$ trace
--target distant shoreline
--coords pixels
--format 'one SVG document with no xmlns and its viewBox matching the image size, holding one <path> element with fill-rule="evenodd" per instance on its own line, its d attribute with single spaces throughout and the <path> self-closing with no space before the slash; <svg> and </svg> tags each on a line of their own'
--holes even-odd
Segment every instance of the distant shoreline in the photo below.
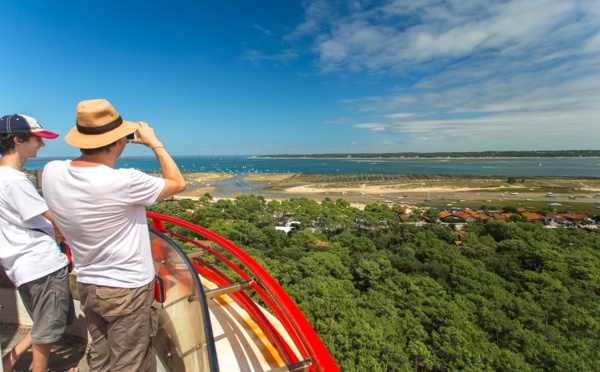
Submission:
<svg viewBox="0 0 600 372">
<path fill-rule="evenodd" d="M 395 157 L 390 156 L 388 157 L 343 157 L 325 156 L 321 157 L 313 156 L 291 156 L 287 157 L 281 156 L 251 156 L 248 158 L 261 159 L 287 159 L 291 160 L 296 159 L 324 159 L 347 160 L 388 160 L 386 159 L 395 160 L 400 160 L 404 159 L 411 160 L 425 160 L 429 159 L 434 160 L 457 159 L 512 159 L 559 159 L 582 158 L 591 159 L 596 158 L 600 159 L 600 155 L 596 156 L 467 156 L 463 157 L 455 156 L 457 157 L 443 156 L 437 157 L 421 156 L 407 157 L 409 156 Z M 174 156 L 175 159 L 178 156 Z"/>
<path fill-rule="evenodd" d="M 188 190 L 177 197 L 198 199 L 207 194 L 216 199 L 232 199 L 241 195 L 251 195 L 262 196 L 268 200 L 280 200 L 305 197 L 319 201 L 329 198 L 334 200 L 345 199 L 355 206 L 360 207 L 373 203 L 390 203 L 441 207 L 455 206 L 510 205 L 547 205 L 551 202 L 567 205 L 587 205 L 587 210 L 596 210 L 595 206 L 600 203 L 600 178 L 542 176 L 524 177 L 516 177 L 516 182 L 508 183 L 507 177 L 489 176 L 434 176 L 428 175 L 404 177 L 399 177 L 395 180 L 381 181 L 374 179 L 364 182 L 340 181 L 339 174 L 337 180 L 331 181 L 331 175 L 321 174 L 269 174 L 255 173 L 240 175 L 216 173 L 187 172 L 183 175 L 188 183 Z M 230 186 L 233 182 L 238 187 L 233 190 Z"/>
<path fill-rule="evenodd" d="M 274 159 L 278 158 L 287 159 L 296 159 L 300 158 L 305 159 L 341 159 L 346 158 L 383 159 L 387 158 L 394 159 L 438 159 L 451 158 L 455 159 L 488 158 L 575 158 L 579 157 L 594 158 L 600 157 L 600 150 L 542 150 L 538 151 L 481 151 L 459 152 L 441 152 L 419 153 L 414 152 L 392 153 L 356 153 L 322 154 L 294 154 L 268 155 L 252 156 L 255 158 L 265 158 Z"/>
<path fill-rule="evenodd" d="M 567 150 L 563 151 L 529 151 L 507 152 L 498 151 L 492 152 L 429 153 L 404 153 L 390 154 L 386 153 L 378 154 L 300 154 L 296 155 L 292 154 L 274 155 L 172 155 L 173 158 L 191 158 L 195 157 L 202 158 L 234 158 L 239 157 L 243 158 L 256 159 L 355 159 L 359 160 L 364 159 L 392 159 L 396 160 L 401 159 L 480 159 L 533 159 L 556 158 L 600 158 L 600 150 Z M 52 157 L 40 156 L 27 160 L 30 162 L 44 162 L 52 160 L 65 160 L 75 158 L 73 157 L 56 156 Z M 118 159 L 121 161 L 132 159 L 155 159 L 154 156 L 145 155 L 143 156 L 124 156 Z"/>
</svg>

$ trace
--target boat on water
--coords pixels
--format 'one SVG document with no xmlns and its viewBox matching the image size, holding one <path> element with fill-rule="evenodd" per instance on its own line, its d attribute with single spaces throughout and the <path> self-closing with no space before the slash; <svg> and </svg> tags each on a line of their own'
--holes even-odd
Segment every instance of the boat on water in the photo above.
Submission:
<svg viewBox="0 0 600 372">
<path fill-rule="evenodd" d="M 237 246 L 213 232 L 174 217 L 148 212 L 152 250 L 157 281 L 157 296 L 162 302 L 158 311 L 159 327 L 152 343 L 158 371 L 192 371 L 205 372 L 227 371 L 340 371 L 320 338 L 289 296 L 267 271 Z M 71 274 L 71 288 L 76 304 L 76 321 L 68 327 L 66 335 L 73 346 L 73 338 L 81 341 L 71 354 L 63 342 L 54 346 L 50 364 L 51 370 L 64 370 L 78 365 L 82 371 L 87 366 L 85 351 L 89 338 L 83 313 L 79 309 L 75 272 Z M 32 324 L 15 287 L 7 284 L 6 280 L 0 286 L 0 323 L 27 327 Z M 4 337 L 1 345 L 5 350 L 10 347 Z M 8 339 L 18 338 L 18 331 Z M 63 241 L 63 236 L 57 236 L 57 240 Z"/>
</svg>

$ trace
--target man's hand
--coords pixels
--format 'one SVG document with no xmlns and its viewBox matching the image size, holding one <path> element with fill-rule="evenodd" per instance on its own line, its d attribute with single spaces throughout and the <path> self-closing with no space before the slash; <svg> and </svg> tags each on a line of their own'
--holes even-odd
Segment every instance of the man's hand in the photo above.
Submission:
<svg viewBox="0 0 600 372">
<path fill-rule="evenodd" d="M 155 133 L 153 128 L 152 128 L 146 123 L 141 121 L 137 123 L 139 127 L 137 131 L 138 135 L 137 139 L 130 140 L 131 143 L 141 144 L 149 147 L 164 146 L 160 141 Z"/>
<path fill-rule="evenodd" d="M 152 128 L 146 122 L 138 122 L 139 127 L 137 131 L 138 135 L 137 139 L 130 140 L 130 142 L 145 145 L 153 149 L 161 168 L 161 171 L 165 184 L 164 188 L 157 199 L 164 199 L 182 192 L 186 189 L 186 183 L 178 167 L 163 145 L 160 141 Z"/>
</svg>

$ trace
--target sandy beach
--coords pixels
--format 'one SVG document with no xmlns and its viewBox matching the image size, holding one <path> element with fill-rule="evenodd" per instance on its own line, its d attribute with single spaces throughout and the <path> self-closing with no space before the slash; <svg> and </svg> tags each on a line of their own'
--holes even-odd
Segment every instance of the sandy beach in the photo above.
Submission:
<svg viewBox="0 0 600 372">
<path fill-rule="evenodd" d="M 315 187 L 311 185 L 307 186 L 296 186 L 287 188 L 286 192 L 293 194 L 307 194 L 327 192 L 330 193 L 356 193 L 379 194 L 394 194 L 399 192 L 406 193 L 421 193 L 425 192 L 435 193 L 458 192 L 471 192 L 482 189 L 474 188 L 444 187 L 416 187 L 413 185 L 402 184 L 386 186 L 372 186 L 363 184 L 356 187 L 332 188 L 323 188 Z"/>
<path fill-rule="evenodd" d="M 263 174 L 259 173 L 243 174 L 199 173 L 184 173 L 189 189 L 179 197 L 198 198 L 208 193 L 214 198 L 234 198 L 242 194 L 262 195 L 267 199 L 281 200 L 296 197 L 305 197 L 320 201 L 327 197 L 336 200 L 341 197 L 358 207 L 373 203 L 402 204 L 439 207 L 460 206 L 476 208 L 482 205 L 492 206 L 537 204 L 539 206 L 554 203 L 569 205 L 585 203 L 600 203 L 600 179 L 591 178 L 529 177 L 515 180 L 509 184 L 507 178 L 493 177 L 438 176 L 397 175 L 396 180 L 382 180 L 372 175 L 285 174 Z M 593 209 L 595 204 L 589 204 L 588 209 Z M 355 181 L 359 178 L 366 181 Z"/>
<path fill-rule="evenodd" d="M 217 189 L 217 182 L 235 177 L 235 175 L 219 173 L 189 172 L 191 173 L 184 173 L 184 177 L 186 180 L 188 188 L 181 196 L 190 197 L 201 197 L 207 193 L 212 195 Z"/>
</svg>

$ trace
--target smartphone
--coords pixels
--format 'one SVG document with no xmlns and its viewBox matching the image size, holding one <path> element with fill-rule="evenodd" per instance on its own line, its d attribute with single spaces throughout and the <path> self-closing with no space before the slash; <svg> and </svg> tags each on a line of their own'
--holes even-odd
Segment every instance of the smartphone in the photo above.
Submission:
<svg viewBox="0 0 600 372">
<path fill-rule="evenodd" d="M 137 131 L 136 131 L 132 133 L 127 135 L 126 138 L 128 140 L 132 140 L 140 138 L 138 136 L 138 135 Z"/>
</svg>

